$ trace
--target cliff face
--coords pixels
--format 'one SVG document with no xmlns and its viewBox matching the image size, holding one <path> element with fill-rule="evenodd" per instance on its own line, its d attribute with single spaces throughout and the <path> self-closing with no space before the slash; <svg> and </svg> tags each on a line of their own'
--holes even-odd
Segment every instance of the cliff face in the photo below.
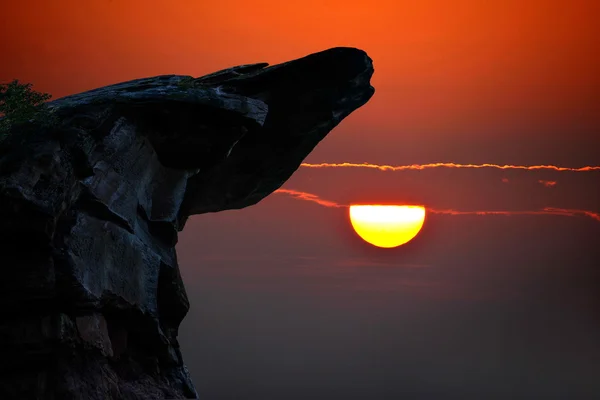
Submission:
<svg viewBox="0 0 600 400">
<path fill-rule="evenodd" d="M 126 399 L 197 398 L 177 342 L 178 328 L 189 307 L 175 252 L 176 237 L 190 215 L 246 207 L 256 203 L 281 186 L 325 135 L 350 113 L 367 102 L 375 91 L 369 84 L 373 71 L 371 59 L 362 51 L 350 48 L 336 48 L 268 68 L 266 64 L 243 65 L 199 78 L 173 75 L 134 80 L 59 99 L 48 104 L 60 121 L 47 129 L 34 124 L 17 128 L 0 146 L 0 311 L 0 399 Z"/>
</svg>

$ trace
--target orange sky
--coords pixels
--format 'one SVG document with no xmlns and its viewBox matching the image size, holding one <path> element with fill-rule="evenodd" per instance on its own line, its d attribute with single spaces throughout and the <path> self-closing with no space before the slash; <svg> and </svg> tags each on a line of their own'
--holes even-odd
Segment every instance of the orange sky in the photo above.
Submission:
<svg viewBox="0 0 600 400">
<path fill-rule="evenodd" d="M 431 0 L 407 1 L 353 0 L 285 2 L 272 0 L 211 2 L 192 0 L 87 0 L 22 0 L 12 2 L 9 13 L 0 12 L 0 32 L 4 38 L 1 53 L 5 61 L 0 66 L 0 81 L 16 78 L 34 83 L 37 89 L 49 92 L 57 97 L 132 78 L 168 73 L 200 75 L 233 65 L 261 61 L 276 63 L 334 46 L 352 46 L 365 49 L 374 60 L 376 71 L 373 82 L 378 92 L 367 107 L 353 115 L 355 133 L 395 141 L 400 134 L 423 155 L 427 155 L 426 146 L 419 139 L 469 138 L 485 136 L 514 138 L 524 135 L 535 138 L 568 134 L 584 148 L 589 146 L 590 126 L 597 128 L 600 109 L 600 29 L 596 27 L 600 12 L 600 2 L 595 0 L 461 1 Z M 373 155 L 389 158 L 388 154 L 371 149 Z M 442 156 L 440 151 L 433 151 L 430 158 Z"/>
<path fill-rule="evenodd" d="M 597 149 L 600 145 L 600 33 L 597 23 L 600 7 L 598 0 L 460 1 L 433 0 L 405 1 L 319 1 L 287 2 L 263 0 L 253 1 L 204 2 L 193 0 L 87 0 L 24 0 L 12 3 L 10 13 L 0 13 L 0 34 L 11 39 L 0 42 L 6 62 L 0 63 L 0 82 L 16 78 L 34 83 L 34 87 L 57 97 L 125 80 L 161 74 L 187 74 L 198 76 L 234 65 L 265 61 L 274 64 L 334 46 L 353 46 L 365 49 L 374 60 L 376 94 L 367 105 L 354 113 L 306 158 L 308 162 L 366 162 L 389 165 L 438 162 L 520 164 L 549 164 L 572 167 L 598 164 Z M 374 193 L 385 193 L 390 182 L 375 178 L 376 188 L 368 189 Z M 328 195 L 318 187 L 301 189 Z"/>
</svg>

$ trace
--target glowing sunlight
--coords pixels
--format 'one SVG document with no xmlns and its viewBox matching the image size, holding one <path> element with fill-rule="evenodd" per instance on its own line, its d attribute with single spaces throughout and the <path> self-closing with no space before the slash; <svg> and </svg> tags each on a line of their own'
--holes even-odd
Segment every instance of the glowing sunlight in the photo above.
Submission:
<svg viewBox="0 0 600 400">
<path fill-rule="evenodd" d="M 353 227 L 357 234 L 365 241 L 375 246 L 385 248 L 391 248 L 399 246 L 408 242 L 414 238 L 422 228 L 425 218 L 425 208 L 421 206 L 395 205 L 351 205 L 349 209 L 350 220 Z"/>
</svg>

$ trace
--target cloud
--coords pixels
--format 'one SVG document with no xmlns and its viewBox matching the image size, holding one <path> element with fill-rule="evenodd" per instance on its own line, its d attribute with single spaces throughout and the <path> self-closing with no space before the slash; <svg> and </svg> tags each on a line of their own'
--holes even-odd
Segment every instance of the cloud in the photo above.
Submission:
<svg viewBox="0 0 600 400">
<path fill-rule="evenodd" d="M 548 213 L 552 213 L 556 215 L 561 215 L 572 216 L 583 215 L 593 219 L 600 222 L 600 213 L 594 212 L 587 210 L 574 209 L 570 209 L 551 207 L 547 207 L 542 210 Z"/>
<path fill-rule="evenodd" d="M 463 210 L 445 209 L 427 208 L 427 212 L 434 214 L 457 216 L 469 215 L 488 216 L 507 216 L 530 215 L 546 215 L 567 216 L 571 217 L 582 216 L 590 218 L 600 222 L 600 213 L 587 210 L 562 208 L 556 207 L 546 207 L 539 210 L 526 210 L 522 211 L 502 210 Z M 313 202 L 322 206 L 333 208 L 342 208 L 349 207 L 349 205 L 341 204 L 333 201 L 321 199 L 319 196 L 311 193 L 287 189 L 278 189 L 273 193 L 280 194 L 286 194 L 296 199 Z"/>
<path fill-rule="evenodd" d="M 568 209 L 553 207 L 546 207 L 540 210 L 511 211 L 501 210 L 484 210 L 468 211 L 448 209 L 436 209 L 428 208 L 427 211 L 432 214 L 455 215 L 502 215 L 506 216 L 527 215 L 548 215 L 569 216 L 573 217 L 581 215 L 591 218 L 600 222 L 600 213 L 596 213 L 588 210 L 572 209 Z"/>
<path fill-rule="evenodd" d="M 547 187 L 552 187 L 556 185 L 557 183 L 556 181 L 542 180 L 538 180 L 539 183 Z"/>
<path fill-rule="evenodd" d="M 321 199 L 320 197 L 314 194 L 309 193 L 295 190 L 285 189 L 277 189 L 274 193 L 286 194 L 291 196 L 297 199 L 302 200 L 313 202 L 318 204 L 322 206 L 329 207 L 338 208 L 347 207 L 347 205 L 343 205 L 335 202 Z"/>
<path fill-rule="evenodd" d="M 424 169 L 443 168 L 466 169 L 489 169 L 512 170 L 547 170 L 563 172 L 581 172 L 600 171 L 600 166 L 587 166 L 576 168 L 555 166 L 553 165 L 509 165 L 491 164 L 487 163 L 483 164 L 436 163 L 403 165 L 395 165 L 397 166 L 366 163 L 351 163 L 346 162 L 342 163 L 302 163 L 300 167 L 311 168 L 361 168 L 374 169 L 382 171 L 426 170 Z"/>
</svg>

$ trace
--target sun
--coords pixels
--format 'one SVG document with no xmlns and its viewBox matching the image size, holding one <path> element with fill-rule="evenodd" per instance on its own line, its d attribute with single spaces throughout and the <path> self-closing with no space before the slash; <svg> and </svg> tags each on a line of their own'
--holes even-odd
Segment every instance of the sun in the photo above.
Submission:
<svg viewBox="0 0 600 400">
<path fill-rule="evenodd" d="M 350 220 L 353 227 L 357 234 L 365 241 L 375 246 L 385 248 L 392 248 L 405 244 L 414 238 L 420 231 L 424 223 L 426 213 L 424 206 L 404 205 L 350 205 L 349 210 Z"/>
</svg>

